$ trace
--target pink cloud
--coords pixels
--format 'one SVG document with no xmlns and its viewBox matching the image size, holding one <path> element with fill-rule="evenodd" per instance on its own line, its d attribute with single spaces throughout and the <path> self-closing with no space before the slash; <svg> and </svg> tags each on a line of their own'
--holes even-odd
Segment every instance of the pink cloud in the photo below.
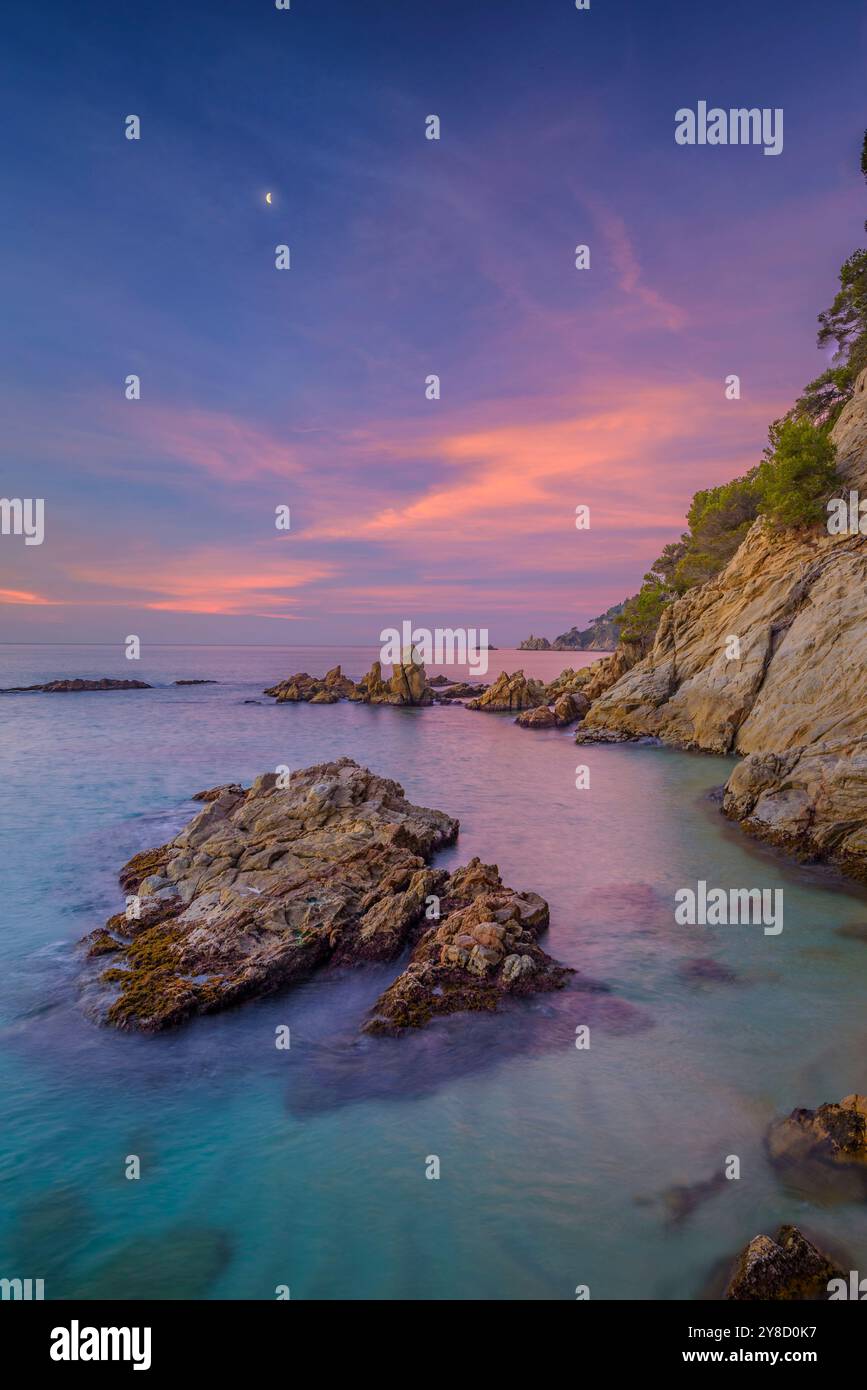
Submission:
<svg viewBox="0 0 867 1390">
<path fill-rule="evenodd" d="M 435 539 L 439 552 L 454 555 L 461 546 L 494 553 L 505 539 L 554 539 L 574 528 L 575 505 L 591 506 L 591 526 L 619 533 L 667 526 L 676 534 L 682 527 L 687 503 L 699 482 L 695 470 L 721 440 L 727 445 L 720 481 L 756 463 L 766 424 L 780 409 L 779 401 L 726 402 L 721 381 L 692 381 L 679 385 L 624 384 L 614 393 L 610 385 L 598 390 L 594 405 L 579 414 L 562 402 L 543 403 L 544 418 L 490 424 L 458 421 L 427 433 L 386 426 L 374 449 L 380 458 L 404 463 L 437 460 L 436 476 L 427 484 L 422 473 L 417 494 L 395 504 L 384 488 L 370 481 L 368 507 L 347 509 L 305 532 L 305 541 L 355 537 L 416 547 L 422 539 Z M 521 557 L 512 549 L 512 564 Z"/>
<path fill-rule="evenodd" d="M 153 551 L 140 549 L 132 555 L 115 556 L 91 563 L 69 563 L 66 572 L 73 582 L 115 592 L 105 602 L 157 611 L 268 616 L 293 618 L 300 589 L 326 581 L 335 570 L 331 564 L 293 559 L 284 554 L 267 555 L 261 546 L 200 548 L 178 556 L 154 556 Z"/>
<path fill-rule="evenodd" d="M 50 605 L 61 601 L 49 599 L 32 592 L 0 588 L 0 604 L 25 605 Z"/>
</svg>

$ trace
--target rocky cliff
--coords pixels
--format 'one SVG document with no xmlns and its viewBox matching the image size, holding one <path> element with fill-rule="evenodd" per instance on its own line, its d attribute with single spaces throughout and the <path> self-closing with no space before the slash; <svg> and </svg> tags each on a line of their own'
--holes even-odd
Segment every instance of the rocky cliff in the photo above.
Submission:
<svg viewBox="0 0 867 1390">
<path fill-rule="evenodd" d="M 725 788 L 724 811 L 751 832 L 802 855 L 831 859 L 861 879 L 867 874 L 867 537 L 828 535 L 826 529 L 775 534 L 757 521 L 724 571 L 665 609 L 651 652 L 600 695 L 588 713 L 578 737 L 601 740 L 652 735 L 677 746 L 744 755 Z M 867 370 L 833 429 L 842 484 L 867 498 Z"/>
<path fill-rule="evenodd" d="M 543 637 L 530 636 L 519 644 L 518 650 L 578 650 L 611 651 L 617 646 L 619 638 L 619 629 L 616 619 L 623 610 L 624 604 L 620 603 L 613 606 L 603 614 L 592 620 L 587 628 L 582 630 L 575 625 L 568 631 L 555 637 L 553 642 Z"/>
<path fill-rule="evenodd" d="M 579 650 L 612 651 L 617 645 L 619 638 L 618 616 L 622 613 L 624 606 L 622 602 L 611 607 L 603 614 L 593 619 L 585 630 L 581 630 L 574 626 L 567 632 L 555 637 L 551 645 L 553 650 Z"/>
</svg>

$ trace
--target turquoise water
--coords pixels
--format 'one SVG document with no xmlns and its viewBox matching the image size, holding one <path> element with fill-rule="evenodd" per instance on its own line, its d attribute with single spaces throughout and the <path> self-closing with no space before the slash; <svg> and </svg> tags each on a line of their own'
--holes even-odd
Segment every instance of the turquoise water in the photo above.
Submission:
<svg viewBox="0 0 867 1390">
<path fill-rule="evenodd" d="M 273 705 L 260 690 L 301 667 L 319 675 L 337 660 L 355 677 L 368 667 L 371 651 L 159 648 L 130 663 L 115 648 L 0 648 L 0 686 L 70 675 L 136 676 L 162 688 L 137 693 L 0 696 L 0 875 L 0 1276 L 46 1278 L 46 1297 L 272 1298 L 281 1284 L 296 1298 L 569 1299 L 586 1283 L 593 1298 L 699 1298 L 717 1264 L 754 1235 L 790 1220 L 851 1253 L 854 1269 L 867 1267 L 867 1210 L 863 1202 L 816 1199 L 784 1186 L 763 1155 L 764 1129 L 776 1114 L 867 1089 L 867 899 L 826 870 L 798 868 L 725 823 L 708 791 L 725 780 L 731 761 L 646 746 L 576 747 L 568 733 L 520 731 L 509 718 L 444 707 L 418 711 L 356 706 Z M 190 793 L 284 764 L 297 767 L 346 754 L 401 782 L 410 798 L 460 817 L 460 840 L 438 862 L 495 861 L 509 884 L 539 891 L 551 902 L 550 954 L 612 987 L 609 995 L 564 991 L 495 1017 L 458 1016 L 402 1039 L 360 1039 L 358 1025 L 396 966 L 330 974 L 291 992 L 152 1038 L 120 1035 L 90 1023 L 78 1008 L 76 941 L 122 905 L 115 873 L 132 852 L 162 842 L 196 810 Z M 691 928 L 674 925 L 674 892 L 701 879 L 723 887 L 783 887 L 786 924 L 777 938 L 755 927 Z M 711 1178 L 736 1153 L 743 1171 L 678 1224 L 669 1220 L 665 1190 Z M 582 655 L 496 652 L 491 662 L 548 677 Z M 684 972 L 691 960 L 710 957 L 734 973 L 730 981 L 696 980 Z M 218 678 L 217 685 L 174 690 L 169 681 L 193 676 Z M 292 1027 L 291 1051 L 274 1049 L 276 1025 Z M 590 1024 L 590 1050 L 575 1050 L 575 1028 Z M 590 790 L 575 789 L 576 764 L 590 766 Z M 129 1154 L 141 1157 L 141 1180 L 124 1178 Z M 425 1179 L 426 1157 L 440 1156 L 441 1180 Z"/>
</svg>

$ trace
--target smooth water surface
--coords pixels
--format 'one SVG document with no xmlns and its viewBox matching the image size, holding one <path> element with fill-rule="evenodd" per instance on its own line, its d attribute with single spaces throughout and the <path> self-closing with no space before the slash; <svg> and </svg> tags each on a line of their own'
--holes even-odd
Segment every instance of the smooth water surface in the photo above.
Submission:
<svg viewBox="0 0 867 1390">
<path fill-rule="evenodd" d="M 449 708 L 275 705 L 261 689 L 301 668 L 319 676 L 338 661 L 357 678 L 377 653 L 360 649 L 156 648 L 131 663 L 116 648 L 0 647 L 0 686 L 71 676 L 134 676 L 160 687 L 145 692 L 0 696 L 2 878 L 0 950 L 0 1276 L 46 1278 L 46 1297 L 274 1298 L 277 1285 L 290 1285 L 293 1298 L 571 1298 L 580 1283 L 596 1298 L 700 1298 L 717 1266 L 754 1235 L 792 1220 L 867 1264 L 867 1208 L 860 1200 L 819 1202 L 783 1185 L 764 1157 L 764 1131 L 777 1114 L 867 1089 L 867 900 L 825 869 L 801 868 L 750 841 L 724 820 L 709 792 L 725 780 L 732 761 L 644 745 L 576 747 L 569 731 L 521 731 L 509 717 Z M 79 1010 L 77 940 L 123 906 L 116 871 L 134 851 L 163 842 L 197 810 L 192 792 L 286 764 L 296 768 L 346 754 L 401 782 L 410 798 L 460 817 L 460 840 L 438 862 L 495 861 L 508 884 L 541 892 L 552 905 L 546 950 L 611 990 L 541 996 L 494 1017 L 456 1016 L 403 1039 L 361 1039 L 358 1026 L 397 965 L 324 975 L 293 991 L 154 1037 L 127 1036 L 94 1025 Z M 674 893 L 702 878 L 714 886 L 784 888 L 784 932 L 773 938 L 757 927 L 691 928 L 674 925 Z M 595 658 L 593 653 L 492 653 L 489 680 L 502 667 L 545 677 Z M 676 1223 L 663 1197 L 669 1188 L 712 1178 L 736 1154 L 742 1171 Z M 730 979 L 695 978 L 696 958 L 729 967 Z M 291 1051 L 274 1048 L 276 1025 L 291 1026 Z M 172 680 L 211 676 L 220 684 L 175 689 Z M 125 1159 L 140 1156 L 142 1179 L 126 1180 Z M 575 789 L 577 764 L 590 767 L 590 790 Z M 590 1050 L 575 1049 L 575 1029 L 590 1025 Z M 425 1179 L 426 1158 L 440 1158 L 441 1180 Z"/>
</svg>

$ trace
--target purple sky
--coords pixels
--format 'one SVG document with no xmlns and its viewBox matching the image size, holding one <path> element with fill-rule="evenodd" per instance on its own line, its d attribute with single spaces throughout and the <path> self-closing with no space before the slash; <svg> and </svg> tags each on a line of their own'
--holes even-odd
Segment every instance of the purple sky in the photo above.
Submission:
<svg viewBox="0 0 867 1390">
<path fill-rule="evenodd" d="M 811 3 L 703 5 L 593 2 L 586 14 L 560 0 L 425 5 L 298 0 L 291 8 L 203 4 L 87 7 L 93 23 L 59 2 L 11 18 L 0 64 L 8 213 L 1 228 L 0 496 L 46 498 L 45 543 L 0 535 L 0 640 L 105 641 L 375 643 L 383 626 L 487 627 L 498 646 L 580 625 L 635 590 L 664 543 L 678 535 L 693 491 L 739 474 L 759 459 L 769 425 L 824 363 L 815 346 L 815 316 L 832 299 L 840 261 L 863 240 L 864 197 L 857 163 L 864 124 L 864 7 L 839 0 L 833 12 Z M 675 145 L 675 110 L 698 104 L 784 108 L 784 152 Z M 292 270 L 275 270 L 274 246 L 291 245 Z M 124 139 L 126 114 L 141 115 L 142 140 Z M 141 376 L 141 401 L 123 399 L 127 374 Z M 575 244 L 590 244 L 591 269 L 574 269 Z M 442 139 L 424 139 L 427 114 L 441 116 Z M 727 374 L 741 376 L 741 400 L 724 399 Z M 291 507 L 292 531 L 275 530 L 278 505 Z M 590 505 L 590 530 L 575 530 L 575 506 Z M 441 400 L 425 400 L 425 378 L 440 375 Z"/>
</svg>

